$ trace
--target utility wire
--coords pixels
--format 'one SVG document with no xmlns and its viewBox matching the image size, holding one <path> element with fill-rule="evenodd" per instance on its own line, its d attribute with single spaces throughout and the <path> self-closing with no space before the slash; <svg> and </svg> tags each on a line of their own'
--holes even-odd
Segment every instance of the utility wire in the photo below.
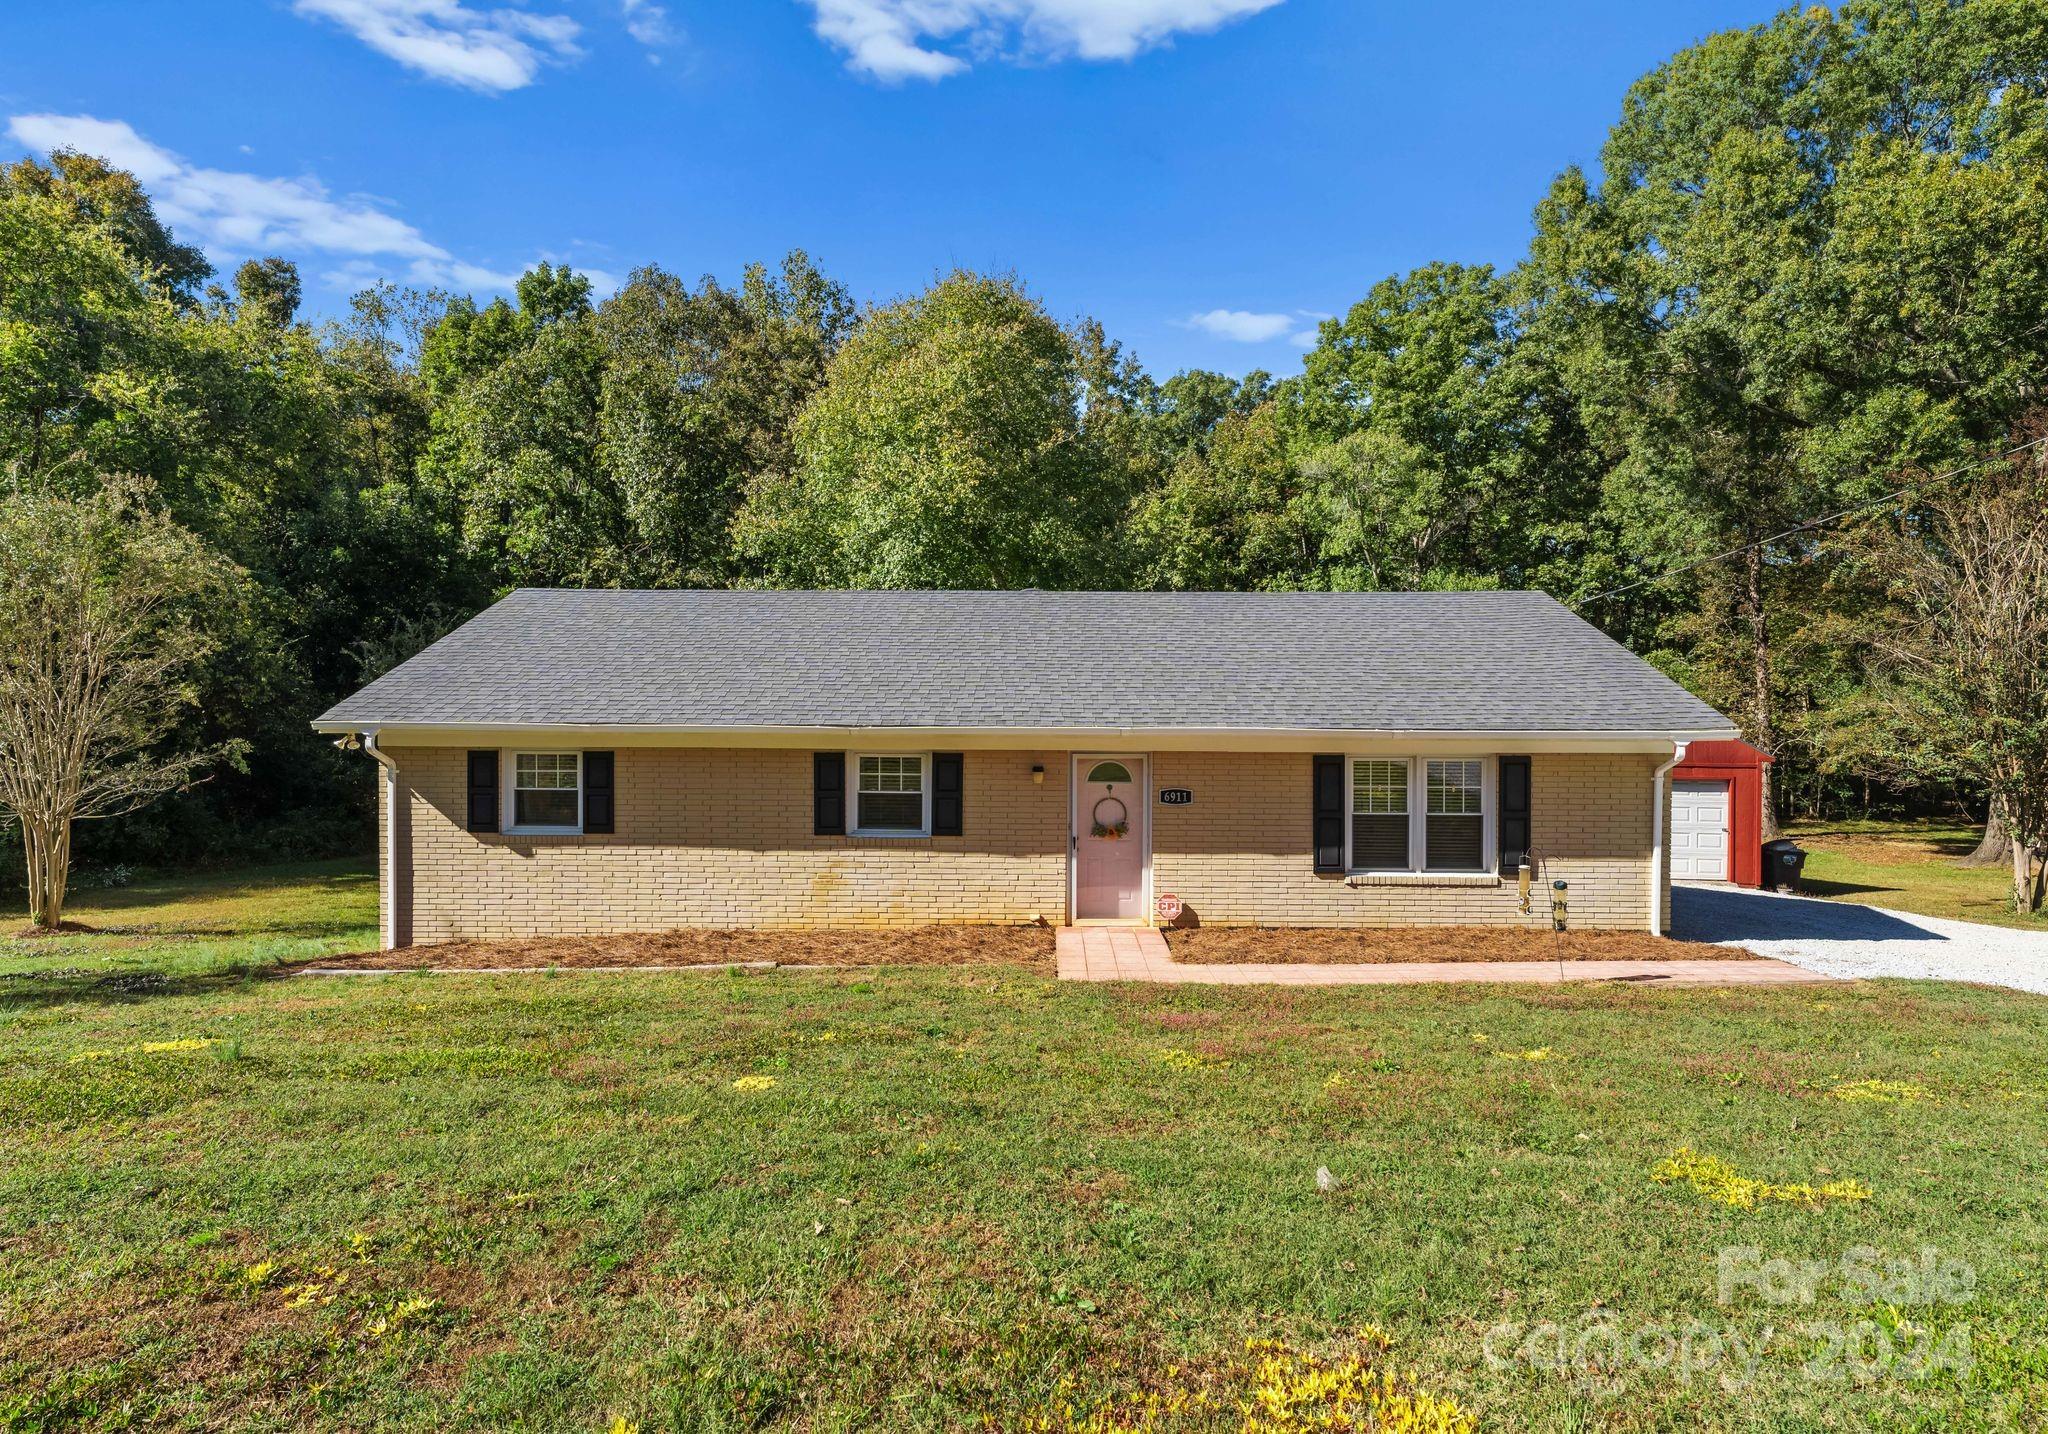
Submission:
<svg viewBox="0 0 2048 1434">
<path fill-rule="evenodd" d="M 1810 519 L 1777 533 L 1707 556 L 1676 565 L 1651 575 L 1581 600 L 1581 604 L 1603 601 L 1708 564 L 1721 561 L 1779 542 L 1868 509 L 1889 504 L 1907 495 L 1949 482 L 1984 467 L 2001 462 L 2048 443 L 2048 434 L 2040 438 L 1858 503 L 1834 512 Z"/>
</svg>

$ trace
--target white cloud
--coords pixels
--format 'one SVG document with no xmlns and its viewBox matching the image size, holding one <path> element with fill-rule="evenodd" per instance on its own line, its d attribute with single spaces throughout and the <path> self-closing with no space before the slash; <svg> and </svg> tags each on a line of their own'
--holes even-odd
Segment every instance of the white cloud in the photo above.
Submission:
<svg viewBox="0 0 2048 1434">
<path fill-rule="evenodd" d="M 1194 329 L 1231 342 L 1254 344 L 1270 343 L 1286 335 L 1290 344 L 1311 349 L 1319 340 L 1318 325 L 1333 316 L 1323 312 L 1308 310 L 1267 313 L 1225 309 L 1216 309 L 1192 315 L 1179 322 L 1181 327 Z"/>
<path fill-rule="evenodd" d="M 1185 322 L 1187 326 L 1226 340 L 1243 343 L 1264 343 L 1273 341 L 1289 331 L 1298 322 L 1294 315 L 1283 313 L 1260 313 L 1237 310 L 1217 309 L 1190 316 Z"/>
<path fill-rule="evenodd" d="M 1282 0 L 806 0 L 815 12 L 818 35 L 847 53 L 849 67 L 886 81 L 913 79 L 937 80 L 967 69 L 969 61 L 953 51 L 936 47 L 945 43 L 974 55 L 1008 52 L 1030 58 L 1128 59 L 1181 33 L 1206 32 L 1279 4 Z"/>
<path fill-rule="evenodd" d="M 543 65 L 578 59 L 580 26 L 567 15 L 535 13 L 512 7 L 469 8 L 455 0 L 294 0 L 294 9 L 301 15 L 333 21 L 379 52 L 428 77 L 488 93 L 519 89 L 533 82 Z"/>
<path fill-rule="evenodd" d="M 620 7 L 626 30 L 633 39 L 651 52 L 673 45 L 681 39 L 680 31 L 672 22 L 664 5 L 651 0 L 621 0 Z M 650 52 L 649 59 L 658 63 L 660 57 Z"/>
<path fill-rule="evenodd" d="M 1303 310 L 1297 312 L 1299 318 L 1307 321 L 1306 327 L 1291 336 L 1290 342 L 1305 349 L 1315 347 L 1320 341 L 1320 323 L 1333 319 L 1334 315 L 1324 312 Z"/>
<path fill-rule="evenodd" d="M 339 262 L 326 276 L 337 284 L 356 286 L 374 279 L 391 278 L 461 290 L 507 290 L 517 277 L 455 256 L 403 220 L 361 199 L 335 199 L 316 179 L 270 177 L 198 166 L 144 138 L 126 122 L 81 115 L 28 114 L 9 117 L 6 134 L 25 148 L 41 152 L 62 148 L 91 153 L 133 173 L 150 193 L 158 215 L 185 239 L 198 241 L 217 261 L 273 253 L 323 256 Z"/>
</svg>

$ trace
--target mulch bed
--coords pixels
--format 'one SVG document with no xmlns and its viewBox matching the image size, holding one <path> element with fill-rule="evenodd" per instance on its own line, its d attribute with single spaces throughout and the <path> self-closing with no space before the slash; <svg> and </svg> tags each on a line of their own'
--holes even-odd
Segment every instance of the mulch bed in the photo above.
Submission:
<svg viewBox="0 0 2048 1434">
<path fill-rule="evenodd" d="M 1469 962 L 1554 960 L 1632 960 L 1755 959 L 1749 951 L 1623 931 L 1576 931 L 1563 934 L 1517 928 L 1455 926 L 1384 929 L 1355 929 L 1205 927 L 1165 932 L 1175 960 L 1192 964 L 1279 963 L 1380 964 L 1403 962 Z"/>
<path fill-rule="evenodd" d="M 1053 973 L 1054 934 L 1046 927 L 928 926 L 902 929 L 796 931 L 681 929 L 663 933 L 435 943 L 389 952 L 369 952 L 317 958 L 298 967 L 381 970 L 510 968 L 679 967 L 757 963 L 853 967 L 888 966 L 956 966 L 1007 963 Z"/>
</svg>

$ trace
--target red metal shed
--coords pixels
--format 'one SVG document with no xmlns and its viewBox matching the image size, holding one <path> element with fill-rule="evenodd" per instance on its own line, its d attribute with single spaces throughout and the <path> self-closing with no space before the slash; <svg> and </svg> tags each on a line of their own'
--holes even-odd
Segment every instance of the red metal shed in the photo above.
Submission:
<svg viewBox="0 0 2048 1434">
<path fill-rule="evenodd" d="M 1709 741 L 1690 744 L 1685 760 L 1672 770 L 1672 828 L 1671 879 L 1682 881 L 1726 881 L 1749 887 L 1761 886 L 1761 797 L 1763 768 L 1775 759 L 1743 741 Z"/>
</svg>

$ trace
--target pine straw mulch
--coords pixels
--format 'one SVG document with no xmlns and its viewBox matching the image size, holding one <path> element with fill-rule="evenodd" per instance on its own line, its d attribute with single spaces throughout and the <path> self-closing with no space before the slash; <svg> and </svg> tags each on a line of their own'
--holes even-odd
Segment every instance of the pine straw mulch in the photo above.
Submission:
<svg viewBox="0 0 2048 1434">
<path fill-rule="evenodd" d="M 848 929 L 795 931 L 690 928 L 658 933 L 434 943 L 388 952 L 370 952 L 324 957 L 298 964 L 294 969 L 445 970 L 492 968 L 694 967 L 757 963 L 846 967 L 893 966 L 956 966 L 1003 963 L 1023 965 L 1048 975 L 1054 972 L 1054 936 L 1051 928 L 967 925 L 867 930 Z"/>
<path fill-rule="evenodd" d="M 1167 930 L 1166 938 L 1175 960 L 1192 964 L 1276 963 L 1377 964 L 1404 962 L 1460 962 L 1580 960 L 1755 960 L 1749 951 L 1624 931 L 1572 931 L 1562 935 L 1534 928 L 1448 926 L 1388 929 L 1212 927 Z"/>
</svg>

